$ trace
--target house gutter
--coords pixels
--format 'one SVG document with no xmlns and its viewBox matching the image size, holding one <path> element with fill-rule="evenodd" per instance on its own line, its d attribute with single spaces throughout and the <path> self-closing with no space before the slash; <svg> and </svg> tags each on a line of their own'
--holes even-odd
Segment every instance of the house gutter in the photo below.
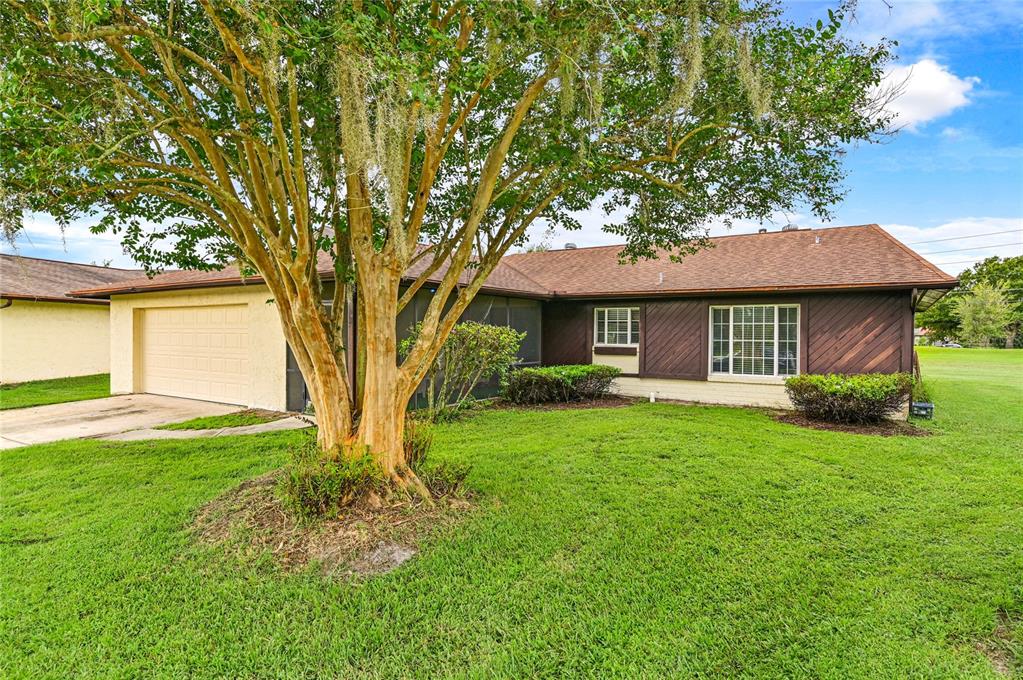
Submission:
<svg viewBox="0 0 1023 680">
<path fill-rule="evenodd" d="M 1 293 L 0 298 L 4 300 L 4 303 L 0 310 L 11 306 L 14 300 L 33 302 L 47 302 L 73 304 L 108 305 L 108 301 L 104 299 L 85 299 L 77 297 L 47 296 L 36 296 L 12 293 Z"/>
</svg>

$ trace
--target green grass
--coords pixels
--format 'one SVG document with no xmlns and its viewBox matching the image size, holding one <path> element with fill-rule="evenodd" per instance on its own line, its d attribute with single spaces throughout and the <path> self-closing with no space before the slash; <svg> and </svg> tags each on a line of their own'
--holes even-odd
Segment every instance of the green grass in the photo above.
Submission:
<svg viewBox="0 0 1023 680">
<path fill-rule="evenodd" d="M 185 421 L 158 426 L 154 429 L 171 430 L 190 430 L 215 429 L 253 425 L 275 421 L 286 415 L 262 411 L 239 411 L 239 412 L 216 416 L 199 417 Z"/>
<path fill-rule="evenodd" d="M 110 396 L 110 374 L 96 374 L 92 375 L 0 385 L 0 410 L 20 408 L 100 398 Z"/>
<path fill-rule="evenodd" d="M 922 367 L 937 408 L 932 437 L 888 438 L 801 429 L 752 410 L 659 404 L 605 410 L 493 411 L 438 429 L 433 456 L 473 464 L 468 482 L 483 494 L 482 506 L 462 523 L 434 535 L 418 558 L 390 574 L 359 583 L 326 581 L 312 572 L 283 576 L 261 561 L 240 561 L 192 543 L 186 528 L 198 506 L 249 477 L 280 465 L 301 431 L 219 439 L 125 443 L 86 441 L 43 445 L 4 452 L 0 564 L 0 673 L 5 677 L 409 677 L 732 677 L 996 677 L 975 643 L 992 635 L 1001 614 L 1020 620 L 1023 603 L 1023 352 L 924 350 Z M 1000 646 L 1023 658 L 1023 623 Z"/>
</svg>

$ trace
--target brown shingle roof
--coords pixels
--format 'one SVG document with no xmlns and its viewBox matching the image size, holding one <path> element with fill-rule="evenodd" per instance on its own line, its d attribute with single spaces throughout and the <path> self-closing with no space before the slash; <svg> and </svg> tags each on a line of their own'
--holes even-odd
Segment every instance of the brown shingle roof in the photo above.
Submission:
<svg viewBox="0 0 1023 680">
<path fill-rule="evenodd" d="M 719 237 L 711 239 L 712 246 L 684 258 L 679 264 L 663 256 L 654 260 L 641 260 L 634 264 L 619 264 L 618 257 L 622 245 L 507 255 L 487 281 L 485 290 L 534 297 L 597 297 L 708 294 L 714 293 L 885 287 L 951 288 L 957 282 L 875 225 L 812 229 Z M 113 294 L 262 282 L 260 277 L 242 278 L 235 266 L 212 272 L 178 271 L 75 291 L 82 296 L 106 297 Z M 322 253 L 317 267 L 328 279 L 332 271 L 329 255 Z M 425 259 L 407 273 L 411 278 L 422 272 L 428 263 Z"/>
<path fill-rule="evenodd" d="M 641 260 L 634 264 L 620 264 L 618 258 L 622 245 L 509 255 L 504 259 L 507 263 L 549 289 L 554 296 L 580 297 L 641 296 L 668 294 L 693 294 L 875 287 L 952 287 L 957 281 L 899 242 L 876 224 L 811 230 L 807 229 L 711 238 L 711 246 L 674 263 L 665 256 L 652 260 Z"/>
<path fill-rule="evenodd" d="M 81 264 L 4 254 L 0 254 L 0 298 L 79 303 L 91 301 L 69 296 L 69 291 L 90 287 L 106 286 L 128 279 L 136 279 L 144 273 L 140 270 L 131 270 Z"/>
</svg>

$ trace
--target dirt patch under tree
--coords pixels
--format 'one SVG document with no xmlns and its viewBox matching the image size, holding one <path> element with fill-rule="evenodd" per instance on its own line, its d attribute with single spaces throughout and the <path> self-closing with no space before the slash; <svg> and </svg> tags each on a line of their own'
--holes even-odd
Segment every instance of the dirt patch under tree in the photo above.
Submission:
<svg viewBox="0 0 1023 680">
<path fill-rule="evenodd" d="M 286 511 L 276 492 L 277 481 L 282 471 L 277 470 L 244 482 L 200 508 L 192 527 L 198 541 L 210 545 L 217 545 L 240 558 L 253 558 L 269 552 L 278 567 L 287 572 L 300 570 L 312 563 L 317 564 L 324 575 L 346 577 L 383 573 L 396 568 L 414 556 L 422 539 L 434 530 L 454 523 L 471 508 L 471 496 L 459 490 L 444 489 L 431 505 L 419 499 L 381 500 L 374 496 L 354 503 L 339 516 L 318 521 L 305 521 Z"/>
</svg>

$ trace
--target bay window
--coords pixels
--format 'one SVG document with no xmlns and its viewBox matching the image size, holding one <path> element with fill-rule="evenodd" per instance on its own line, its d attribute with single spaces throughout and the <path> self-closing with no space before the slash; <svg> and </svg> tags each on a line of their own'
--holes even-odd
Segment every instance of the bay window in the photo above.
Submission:
<svg viewBox="0 0 1023 680">
<path fill-rule="evenodd" d="M 620 307 L 622 308 L 595 308 L 594 342 L 598 345 L 639 346 L 639 308 Z"/>
<path fill-rule="evenodd" d="M 735 305 L 735 306 L 711 306 L 711 373 L 723 375 L 774 376 L 795 375 L 798 371 L 799 305 Z"/>
</svg>

